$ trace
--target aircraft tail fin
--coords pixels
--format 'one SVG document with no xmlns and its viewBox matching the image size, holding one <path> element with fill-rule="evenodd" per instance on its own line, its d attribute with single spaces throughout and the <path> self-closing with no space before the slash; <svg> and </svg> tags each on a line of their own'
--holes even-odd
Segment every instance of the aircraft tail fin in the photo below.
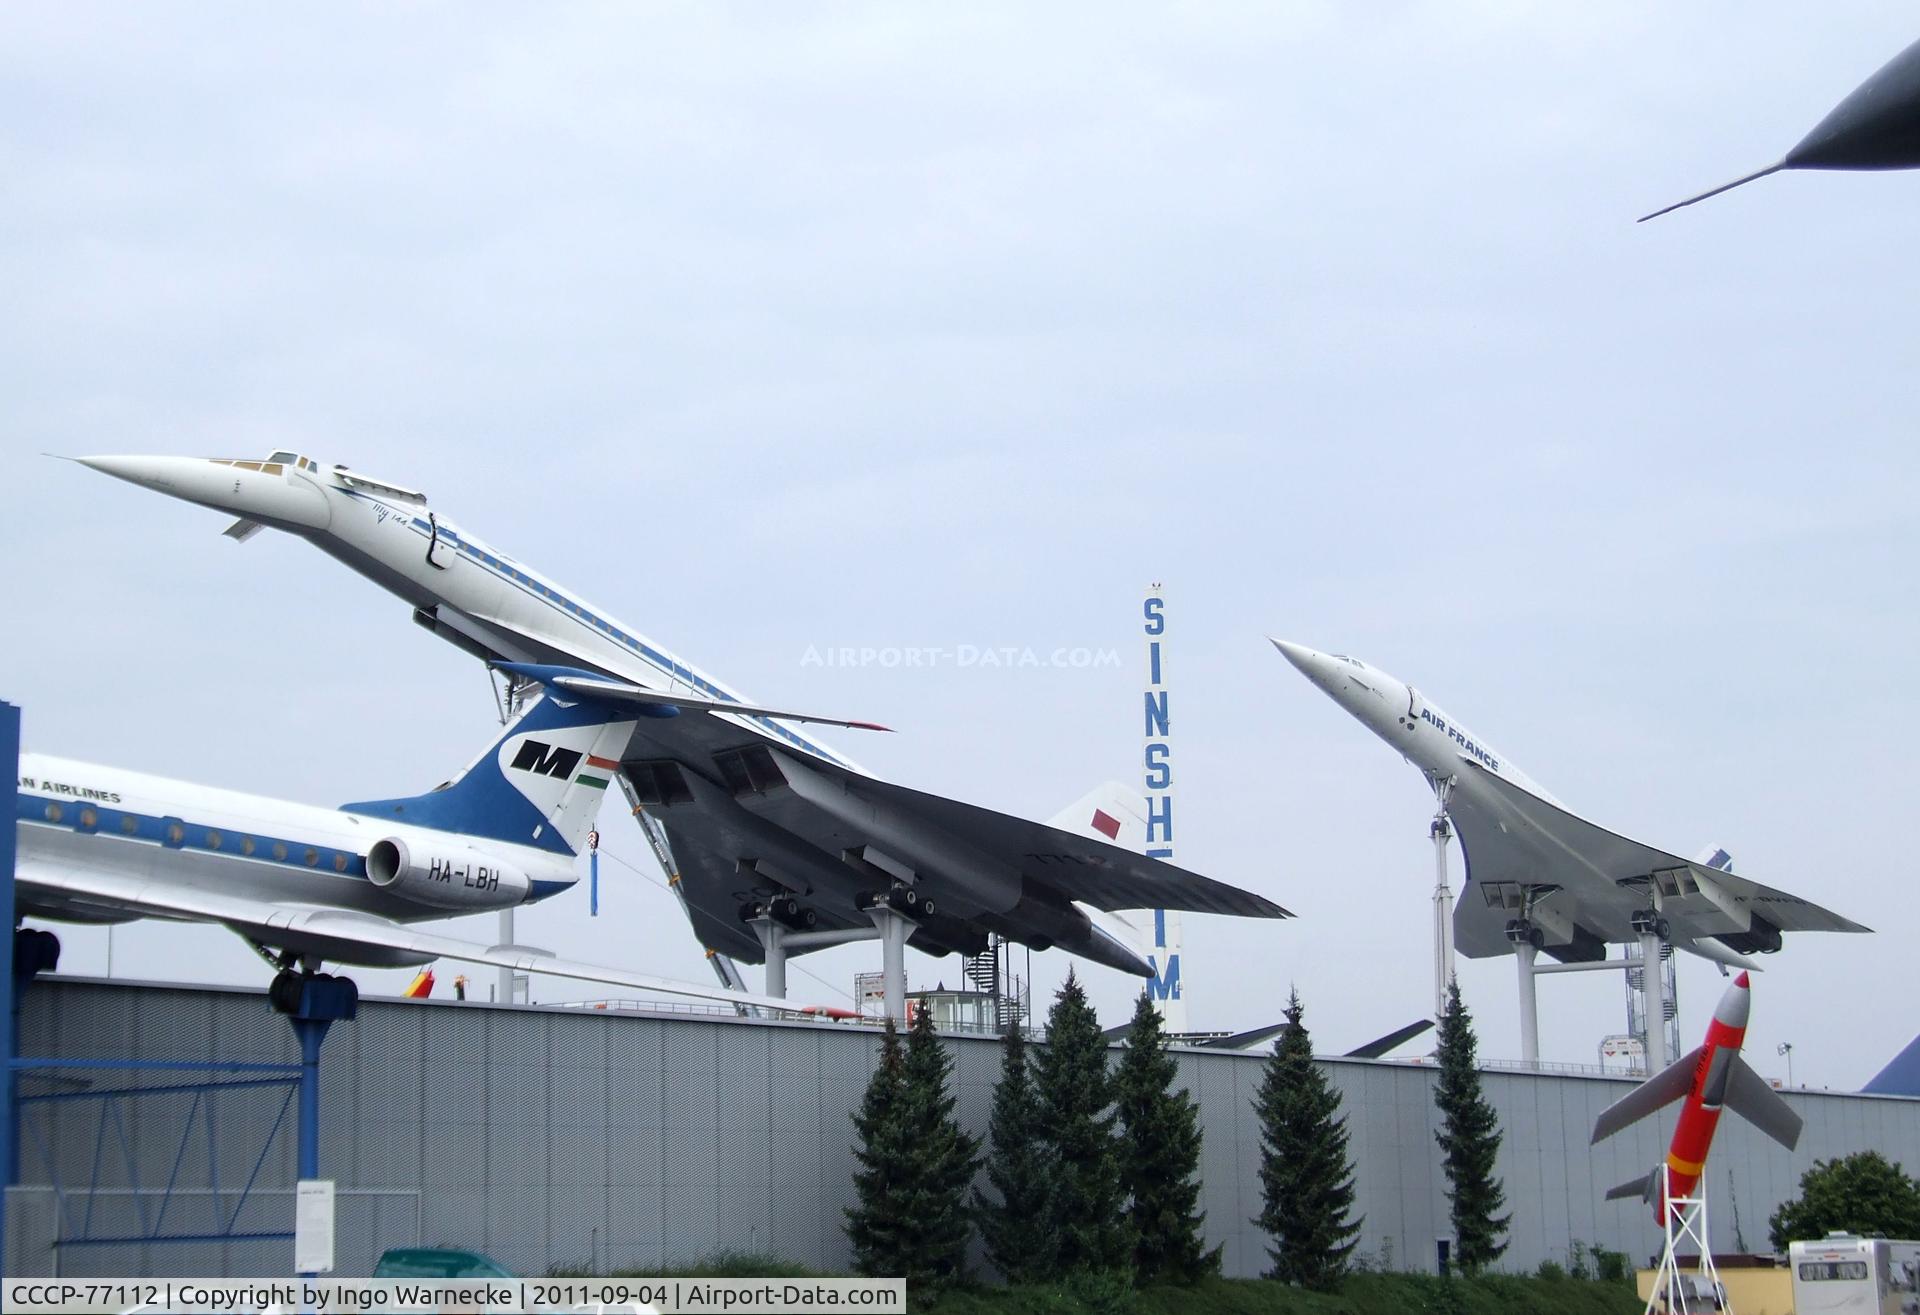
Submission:
<svg viewBox="0 0 1920 1315">
<path fill-rule="evenodd" d="M 1606 1109 L 1597 1119 L 1591 1141 L 1595 1143 L 1683 1098 L 1689 1093 L 1704 1046 L 1695 1048 Z"/>
<path fill-rule="evenodd" d="M 549 693 L 530 706 L 461 774 L 433 790 L 417 796 L 343 804 L 344 811 L 567 854 L 577 853 L 583 846 L 635 724 L 631 713 L 592 702 L 563 702 Z"/>
<path fill-rule="evenodd" d="M 1097 787 L 1050 819 L 1047 825 L 1074 835 L 1089 836 L 1134 853 L 1144 853 L 1146 836 L 1146 801 L 1140 793 L 1118 782 L 1109 781 Z"/>
<path fill-rule="evenodd" d="M 1916 1036 L 1862 1089 L 1864 1093 L 1915 1096 L 1920 1096 L 1920 1036 Z"/>
<path fill-rule="evenodd" d="M 1658 1167 L 1645 1176 L 1627 1181 L 1608 1190 L 1605 1194 L 1605 1199 L 1612 1200 L 1632 1199 L 1636 1198 L 1649 1202 L 1654 1201 L 1655 1193 L 1659 1190 L 1661 1171 Z"/>
<path fill-rule="evenodd" d="M 1704 867 L 1731 874 L 1734 870 L 1734 860 L 1725 848 L 1714 845 L 1705 846 L 1695 857 L 1693 861 Z"/>
<path fill-rule="evenodd" d="M 1733 1060 L 1723 1104 L 1789 1150 L 1795 1150 L 1804 1122 L 1761 1076 L 1736 1055 Z"/>
</svg>

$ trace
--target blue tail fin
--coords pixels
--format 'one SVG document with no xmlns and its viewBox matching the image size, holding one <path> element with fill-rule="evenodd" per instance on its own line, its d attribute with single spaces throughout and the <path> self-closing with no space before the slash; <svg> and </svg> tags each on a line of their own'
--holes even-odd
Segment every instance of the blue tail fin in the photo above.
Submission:
<svg viewBox="0 0 1920 1315">
<path fill-rule="evenodd" d="M 561 704 L 549 695 L 533 704 L 457 778 L 423 795 L 343 804 L 343 811 L 472 836 L 532 846 L 557 853 L 574 854 L 582 847 L 635 724 L 631 713 L 588 702 Z"/>
</svg>

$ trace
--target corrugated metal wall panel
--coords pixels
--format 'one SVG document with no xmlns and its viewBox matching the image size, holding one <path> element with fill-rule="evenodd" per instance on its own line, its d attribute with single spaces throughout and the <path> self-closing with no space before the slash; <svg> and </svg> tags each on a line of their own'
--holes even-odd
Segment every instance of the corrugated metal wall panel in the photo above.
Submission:
<svg viewBox="0 0 1920 1315">
<path fill-rule="evenodd" d="M 427 1002 L 365 1001 L 357 1021 L 336 1026 L 324 1052 L 322 1169 L 340 1185 L 340 1272 L 364 1274 L 387 1245 L 473 1246 L 528 1274 L 553 1267 L 660 1268 L 730 1246 L 770 1250 L 819 1267 L 843 1266 L 842 1208 L 852 1203 L 852 1120 L 880 1047 L 874 1033 L 831 1026 Z M 1506 1268 L 1526 1269 L 1595 1242 L 1645 1258 L 1660 1240 L 1644 1204 L 1601 1200 L 1608 1186 L 1646 1174 L 1662 1157 L 1673 1118 L 1650 1120 L 1593 1149 L 1586 1144 L 1596 1114 L 1631 1088 L 1624 1080 L 1488 1072 L 1485 1085 L 1506 1133 L 1500 1168 L 1514 1220 Z M 25 994 L 22 1053 L 72 1057 L 213 1058 L 289 1062 L 297 1056 L 289 1030 L 257 993 L 53 980 Z M 1437 1150 L 1431 1066 L 1334 1060 L 1325 1069 L 1344 1100 L 1358 1180 L 1362 1256 L 1403 1268 L 1431 1266 L 1435 1239 L 1450 1232 Z M 1920 1101 L 1797 1091 L 1786 1097 L 1808 1120 L 1799 1151 L 1789 1154 L 1734 1118 L 1722 1124 L 1712 1160 L 1715 1246 L 1734 1249 L 1736 1228 L 1751 1249 L 1766 1246 L 1767 1216 L 1813 1162 L 1870 1147 L 1920 1165 Z M 1205 1136 L 1203 1206 L 1230 1273 L 1252 1275 L 1267 1268 L 1266 1239 L 1251 1222 L 1260 1207 L 1258 1130 L 1252 1108 L 1264 1056 L 1182 1052 L 1180 1077 L 1198 1097 Z M 49 1272 L 52 1203 L 43 1190 L 51 1154 L 69 1191 L 85 1187 L 99 1125 L 93 1102 L 36 1107 L 24 1131 L 20 1237 L 9 1240 L 11 1273 Z M 74 1250 L 67 1272 L 277 1274 L 288 1268 L 285 1243 Z M 278 1112 L 281 1092 L 261 1089 L 218 1096 L 215 1151 L 228 1210 Z M 156 1095 L 125 1112 L 141 1187 L 165 1183 L 188 1101 Z M 1000 1061 L 996 1040 L 964 1037 L 953 1042 L 960 1116 L 983 1135 Z M 286 1227 L 295 1154 L 290 1111 L 244 1222 Z M 206 1147 L 200 1131 L 189 1139 L 181 1181 L 206 1187 Z M 211 1221 L 214 1205 L 205 1194 L 176 1198 L 168 1221 Z M 126 1196 L 101 1196 L 95 1216 L 134 1225 L 139 1211 Z M 113 1154 L 102 1164 L 102 1187 L 131 1186 Z"/>
</svg>

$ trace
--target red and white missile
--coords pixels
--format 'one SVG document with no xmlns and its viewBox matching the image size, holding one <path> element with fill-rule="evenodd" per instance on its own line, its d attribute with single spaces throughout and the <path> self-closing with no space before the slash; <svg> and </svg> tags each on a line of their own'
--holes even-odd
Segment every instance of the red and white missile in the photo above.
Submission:
<svg viewBox="0 0 1920 1315">
<path fill-rule="evenodd" d="M 1731 1109 L 1790 1150 L 1797 1145 L 1803 1121 L 1740 1056 L 1750 1013 L 1749 975 L 1742 971 L 1727 989 L 1716 1008 L 1703 1044 L 1605 1110 L 1594 1125 L 1593 1144 L 1677 1101 L 1684 1100 L 1665 1161 L 1644 1179 L 1631 1180 L 1606 1192 L 1607 1200 L 1640 1196 L 1652 1203 L 1657 1220 L 1666 1223 L 1667 1200 L 1692 1196 L 1703 1175 L 1705 1163 L 1722 1110 Z"/>
</svg>

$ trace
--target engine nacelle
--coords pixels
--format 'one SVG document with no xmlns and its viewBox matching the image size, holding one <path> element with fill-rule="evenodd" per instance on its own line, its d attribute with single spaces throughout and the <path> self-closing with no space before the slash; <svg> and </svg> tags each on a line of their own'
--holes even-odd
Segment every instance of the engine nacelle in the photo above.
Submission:
<svg viewBox="0 0 1920 1315">
<path fill-rule="evenodd" d="M 416 903 L 449 910 L 473 910 L 505 907 L 523 902 L 531 889 L 530 879 L 522 870 L 472 851 L 413 851 L 403 839 L 391 837 L 376 842 L 366 855 L 366 872 L 373 885 Z"/>
</svg>

